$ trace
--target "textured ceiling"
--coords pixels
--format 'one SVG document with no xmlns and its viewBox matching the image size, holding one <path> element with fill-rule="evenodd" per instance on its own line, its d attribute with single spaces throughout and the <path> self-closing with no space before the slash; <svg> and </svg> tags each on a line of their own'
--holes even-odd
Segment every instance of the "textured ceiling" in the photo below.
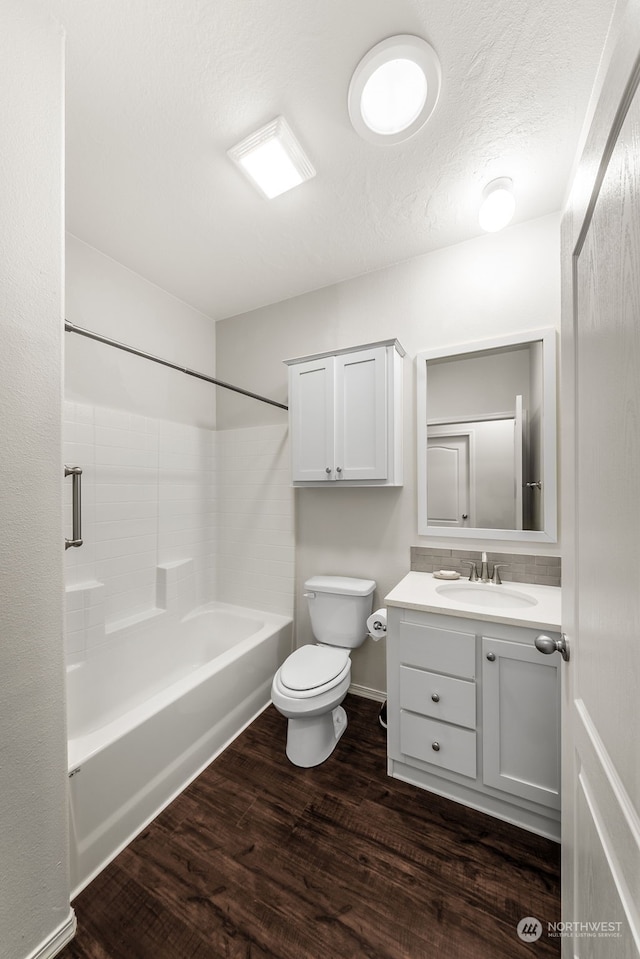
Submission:
<svg viewBox="0 0 640 959">
<path fill-rule="evenodd" d="M 217 320 L 479 235 L 477 208 L 482 185 L 498 175 L 512 176 L 518 201 L 516 223 L 560 209 L 615 0 L 274 0 L 60 0 L 67 33 L 67 228 L 75 235 Z M 441 60 L 443 76 L 440 101 L 429 123 L 410 140 L 393 146 L 367 143 L 350 126 L 345 98 L 353 69 L 366 51 L 382 38 L 403 32 L 422 36 L 434 46 Z M 271 201 L 261 199 L 226 156 L 227 149 L 278 114 L 284 114 L 318 170 L 315 179 Z"/>
</svg>

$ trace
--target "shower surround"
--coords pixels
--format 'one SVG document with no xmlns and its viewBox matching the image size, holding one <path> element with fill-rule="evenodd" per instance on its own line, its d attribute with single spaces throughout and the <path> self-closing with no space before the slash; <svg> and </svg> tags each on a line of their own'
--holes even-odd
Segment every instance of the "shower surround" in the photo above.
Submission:
<svg viewBox="0 0 640 959">
<path fill-rule="evenodd" d="M 269 701 L 271 677 L 292 646 L 291 625 L 294 591 L 293 491 L 289 484 L 286 426 L 216 431 L 69 400 L 64 406 L 64 464 L 83 468 L 82 548 L 66 550 L 66 654 L 68 675 L 69 771 L 71 778 L 72 859 L 76 891 L 149 820 Z M 135 777 L 144 757 L 155 759 L 146 786 Z M 65 530 L 71 529 L 71 488 L 65 487 Z M 116 796 L 105 787 L 115 776 L 120 781 Z M 160 740 L 170 748 L 165 754 L 151 747 Z"/>
</svg>

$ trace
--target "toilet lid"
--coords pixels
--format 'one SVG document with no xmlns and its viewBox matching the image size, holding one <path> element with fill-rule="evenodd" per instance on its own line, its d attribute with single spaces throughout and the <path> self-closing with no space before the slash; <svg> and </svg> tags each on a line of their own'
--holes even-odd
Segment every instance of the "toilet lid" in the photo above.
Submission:
<svg viewBox="0 0 640 959">
<path fill-rule="evenodd" d="M 312 689 L 326 684 L 338 676 L 343 671 L 349 660 L 349 655 L 347 651 L 339 648 L 326 647 L 314 645 L 306 645 L 296 650 L 287 658 L 280 671 L 280 677 L 283 685 L 290 689 L 299 691 Z"/>
</svg>

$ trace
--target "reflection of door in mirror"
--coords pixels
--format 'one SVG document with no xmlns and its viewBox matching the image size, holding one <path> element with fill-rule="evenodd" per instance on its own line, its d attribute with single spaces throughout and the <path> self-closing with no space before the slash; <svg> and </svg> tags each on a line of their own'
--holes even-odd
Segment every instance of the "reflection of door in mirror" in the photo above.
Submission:
<svg viewBox="0 0 640 959">
<path fill-rule="evenodd" d="M 429 511 L 428 520 L 430 525 L 441 527 L 466 527 L 476 525 L 470 502 L 470 452 L 471 438 L 469 432 L 456 435 L 446 434 L 444 427 L 441 431 L 436 428 L 428 436 L 427 467 L 427 485 L 429 492 L 428 505 Z"/>
<path fill-rule="evenodd" d="M 462 537 L 476 530 L 485 538 L 511 538 L 533 541 L 555 541 L 556 522 L 555 353 L 555 332 L 540 329 L 529 334 L 509 335 L 491 340 L 420 353 L 417 358 L 418 533 Z M 461 448 L 453 442 L 453 437 L 468 436 L 468 493 L 460 489 L 463 476 Z"/>
<path fill-rule="evenodd" d="M 516 471 L 521 458 L 522 439 L 516 443 L 516 415 L 511 414 L 456 424 L 440 424 L 428 427 L 427 454 L 427 497 L 429 525 L 452 528 L 456 527 L 506 529 L 522 529 L 522 497 L 518 485 Z"/>
</svg>

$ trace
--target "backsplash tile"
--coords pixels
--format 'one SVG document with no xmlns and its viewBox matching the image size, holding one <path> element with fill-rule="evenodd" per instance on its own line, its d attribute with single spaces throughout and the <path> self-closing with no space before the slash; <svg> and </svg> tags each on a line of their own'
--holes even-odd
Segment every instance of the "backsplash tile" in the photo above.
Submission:
<svg viewBox="0 0 640 959">
<path fill-rule="evenodd" d="M 491 568 L 495 563 L 506 564 L 500 571 L 503 582 L 516 582 L 555 586 L 561 586 L 561 558 L 556 556 L 506 553 L 487 550 L 487 559 Z M 468 575 L 470 568 L 464 561 L 474 561 L 479 565 L 481 558 L 481 550 L 448 549 L 439 547 L 411 547 L 410 556 L 410 567 L 412 571 L 430 572 L 441 569 L 457 570 L 462 575 Z"/>
</svg>

